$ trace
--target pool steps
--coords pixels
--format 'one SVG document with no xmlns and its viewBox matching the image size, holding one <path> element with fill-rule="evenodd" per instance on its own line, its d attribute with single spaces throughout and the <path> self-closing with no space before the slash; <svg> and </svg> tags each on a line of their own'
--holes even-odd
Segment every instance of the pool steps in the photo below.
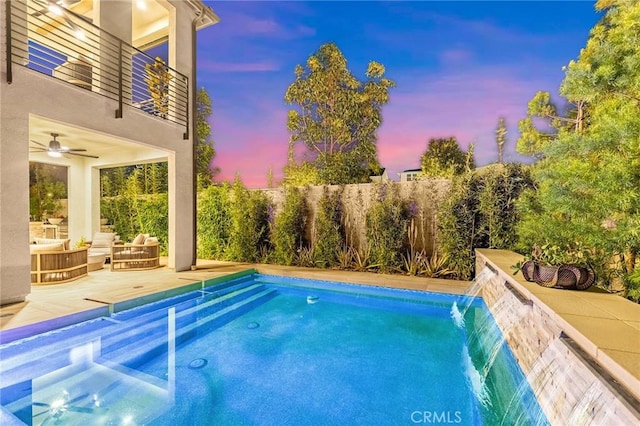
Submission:
<svg viewBox="0 0 640 426">
<path fill-rule="evenodd" d="M 9 386 L 26 379 L 20 373 L 28 370 L 29 376 L 33 376 L 34 371 L 40 370 L 39 375 L 64 367 L 70 363 L 69 354 L 70 349 L 92 339 L 99 342 L 100 354 L 96 360 L 100 362 L 118 363 L 130 368 L 134 367 L 145 359 L 166 352 L 167 348 L 167 311 L 169 307 L 176 306 L 176 332 L 175 337 L 176 345 L 200 334 L 227 323 L 276 296 L 277 291 L 260 284 L 254 284 L 251 277 L 244 277 L 198 291 L 181 295 L 146 306 L 132 309 L 112 316 L 91 321 L 89 325 L 85 324 L 89 331 L 80 336 L 75 333 L 54 332 L 34 340 L 33 351 L 29 352 L 30 357 L 24 357 L 24 350 L 19 350 L 20 345 L 8 344 L 0 349 L 0 368 L 2 372 L 2 388 Z M 138 340 L 134 343 L 130 339 L 135 335 Z M 47 358 L 47 363 L 39 362 L 43 358 Z"/>
<path fill-rule="evenodd" d="M 189 308 L 175 312 L 176 332 L 175 337 L 176 345 L 195 337 L 199 334 L 205 334 L 213 328 L 219 327 L 242 315 L 275 296 L 277 291 L 257 285 L 250 285 Z M 108 337 L 102 337 L 103 347 L 102 357 L 116 363 L 132 368 L 147 361 L 150 356 L 156 356 L 167 351 L 167 316 L 162 316 L 142 328 L 132 325 L 130 331 L 139 336 L 141 332 L 145 340 L 137 342 L 133 352 L 127 335 L 110 336 L 116 339 L 113 340 Z"/>
</svg>

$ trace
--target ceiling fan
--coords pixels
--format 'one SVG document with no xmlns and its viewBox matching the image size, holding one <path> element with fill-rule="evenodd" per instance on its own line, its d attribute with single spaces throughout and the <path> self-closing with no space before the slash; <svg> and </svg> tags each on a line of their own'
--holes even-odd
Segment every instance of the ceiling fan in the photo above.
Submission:
<svg viewBox="0 0 640 426">
<path fill-rule="evenodd" d="M 86 157 L 91 158 L 100 158 L 97 156 L 79 153 L 87 151 L 86 149 L 80 148 L 69 148 L 61 145 L 57 138 L 60 135 L 56 133 L 50 133 L 53 139 L 50 141 L 48 146 L 36 141 L 32 140 L 30 141 L 36 145 L 31 147 L 32 152 L 46 152 L 49 156 L 56 157 L 60 157 L 64 154 Z"/>
</svg>

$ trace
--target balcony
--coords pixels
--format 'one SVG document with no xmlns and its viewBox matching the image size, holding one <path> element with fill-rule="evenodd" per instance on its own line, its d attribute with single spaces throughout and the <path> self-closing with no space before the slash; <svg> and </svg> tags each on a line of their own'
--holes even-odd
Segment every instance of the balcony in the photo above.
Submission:
<svg viewBox="0 0 640 426">
<path fill-rule="evenodd" d="M 136 108 L 162 120 L 166 120 L 184 126 L 188 134 L 189 85 L 187 77 L 166 65 L 162 59 L 152 57 L 95 25 L 88 18 L 47 0 L 6 0 L 7 50 L 7 81 L 12 83 L 12 66 L 23 66 L 90 91 L 113 100 L 115 117 L 120 118 L 124 113 L 124 105 Z"/>
</svg>

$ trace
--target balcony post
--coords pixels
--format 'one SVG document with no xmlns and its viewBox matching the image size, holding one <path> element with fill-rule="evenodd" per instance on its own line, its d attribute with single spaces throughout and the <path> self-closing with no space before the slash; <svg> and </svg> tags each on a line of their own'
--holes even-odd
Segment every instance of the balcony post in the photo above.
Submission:
<svg viewBox="0 0 640 426">
<path fill-rule="evenodd" d="M 119 40 L 118 47 L 118 108 L 115 115 L 116 118 L 122 118 L 123 110 L 123 53 L 122 44 L 123 44 L 122 40 Z"/>
<path fill-rule="evenodd" d="M 5 4 L 5 20 L 6 18 L 5 26 L 6 32 L 5 36 L 6 40 L 6 67 L 7 83 L 10 84 L 12 83 L 12 34 L 11 21 L 12 1 L 8 0 Z"/>
</svg>

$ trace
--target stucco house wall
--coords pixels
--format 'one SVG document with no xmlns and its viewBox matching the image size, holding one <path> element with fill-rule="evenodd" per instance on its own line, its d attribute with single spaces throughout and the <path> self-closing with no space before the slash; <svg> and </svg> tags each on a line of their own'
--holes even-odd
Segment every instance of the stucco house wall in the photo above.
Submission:
<svg viewBox="0 0 640 426">
<path fill-rule="evenodd" d="M 117 101 L 91 90 L 84 89 L 15 63 L 8 64 L 6 58 L 7 40 L 6 24 L 7 2 L 1 2 L 2 18 L 0 22 L 0 292 L 0 305 L 22 301 L 30 291 L 29 218 L 29 161 L 35 156 L 29 152 L 34 123 L 47 123 L 58 128 L 66 126 L 70 129 L 100 135 L 103 140 L 118 141 L 118 146 L 129 145 L 131 150 L 114 149 L 101 154 L 99 159 L 77 158 L 61 159 L 61 164 L 69 166 L 69 237 L 75 241 L 83 235 L 89 236 L 99 230 L 99 168 L 150 161 L 168 161 L 169 175 L 169 267 L 178 270 L 189 270 L 194 261 L 195 197 L 193 182 L 193 128 L 156 117 L 131 106 L 123 105 L 122 118 L 116 118 Z M 170 1 L 169 66 L 189 78 L 189 117 L 193 117 L 193 98 L 195 79 L 193 54 L 196 28 L 205 6 L 199 1 Z M 93 0 L 94 24 L 126 41 L 131 39 L 131 3 Z M 213 13 L 209 10 L 209 24 L 216 22 Z M 9 65 L 12 72 L 11 81 L 7 81 Z"/>
</svg>

